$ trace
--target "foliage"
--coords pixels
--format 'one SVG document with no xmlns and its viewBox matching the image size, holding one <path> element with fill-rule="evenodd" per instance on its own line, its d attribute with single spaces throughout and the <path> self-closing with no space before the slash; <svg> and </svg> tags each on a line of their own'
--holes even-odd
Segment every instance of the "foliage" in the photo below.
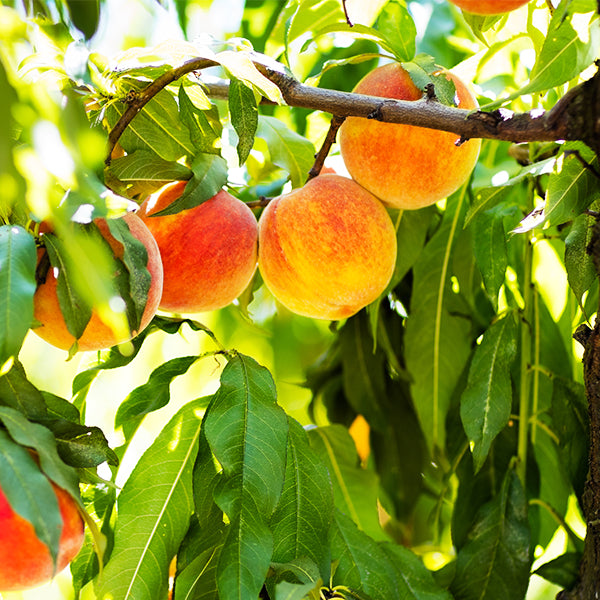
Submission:
<svg viewBox="0 0 600 600">
<path fill-rule="evenodd" d="M 112 263 L 101 240 L 73 224 L 119 215 L 173 179 L 189 180 L 185 195 L 167 209 L 173 213 L 201 204 L 224 186 L 247 203 L 303 185 L 330 123 L 323 112 L 288 106 L 261 66 L 266 64 L 321 88 L 347 91 L 380 60 L 399 59 L 423 89 L 439 64 L 474 82 L 483 109 L 547 110 L 579 82 L 591 76 L 600 45 L 600 21 L 595 0 L 534 0 L 517 12 L 492 19 L 465 15 L 445 1 L 258 0 L 226 3 L 196 0 L 156 1 L 145 12 L 133 2 L 38 0 L 0 3 L 0 104 L 5 125 L 0 132 L 0 486 L 55 554 L 58 508 L 48 500 L 51 490 L 23 448 L 35 449 L 45 475 L 78 497 L 89 514 L 88 543 L 71 567 L 75 598 L 156 599 L 344 598 L 450 600 L 536 598 L 574 585 L 582 549 L 582 496 L 586 473 L 588 425 L 580 353 L 571 333 L 595 314 L 599 287 L 586 249 L 600 193 L 597 156 L 581 142 L 511 144 L 486 139 L 470 183 L 438 205 L 403 214 L 390 210 L 397 230 L 398 258 L 391 286 L 379 300 L 344 322 L 320 324 L 291 314 L 270 297 L 258 275 L 236 305 L 188 319 L 163 314 L 129 344 L 68 362 L 32 335 L 37 250 L 41 254 L 40 229 L 48 225 L 62 237 L 47 237 L 48 268 L 65 265 L 58 284 L 69 329 L 81 333 L 90 315 L 79 306 L 94 305 L 114 329 L 139 318 L 141 290 L 112 289 Z M 107 135 L 150 82 L 197 57 L 213 65 L 174 80 L 151 99 L 127 127 L 106 162 Z M 144 268 L 127 228 L 112 232 L 125 246 L 124 270 Z M 224 27 L 218 36 L 198 35 L 204 19 L 214 24 L 220 16 Z M 439 100 L 452 104 L 453 87 L 441 87 Z M 125 299 L 126 314 L 113 311 L 115 294 Z M 343 170 L 335 145 L 327 163 Z M 120 21 L 127 21 L 132 30 L 119 39 Z M 105 402 L 109 416 L 99 417 L 98 402 Z"/>
</svg>

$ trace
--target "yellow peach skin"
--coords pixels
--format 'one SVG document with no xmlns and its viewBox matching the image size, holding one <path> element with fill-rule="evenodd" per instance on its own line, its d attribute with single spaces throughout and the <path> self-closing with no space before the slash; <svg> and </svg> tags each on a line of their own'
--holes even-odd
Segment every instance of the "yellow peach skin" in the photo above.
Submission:
<svg viewBox="0 0 600 600">
<path fill-rule="evenodd" d="M 512 11 L 528 3 L 531 0 L 449 0 L 454 4 L 463 10 L 474 14 L 483 15 L 494 15 Z"/>
<path fill-rule="evenodd" d="M 42 324 L 33 331 L 40 337 L 56 347 L 67 350 L 71 348 L 76 340 L 68 330 L 60 309 L 57 293 L 57 281 L 52 268 L 47 273 L 45 282 L 39 285 L 34 296 L 34 318 Z M 157 244 L 142 220 L 133 213 L 128 213 L 123 218 L 126 222 L 133 236 L 143 243 L 148 253 L 148 270 L 151 276 L 151 284 L 145 309 L 141 320 L 140 331 L 146 327 L 155 315 L 162 292 L 163 278 L 163 270 Z M 98 314 L 93 310 L 92 316 L 82 336 L 78 341 L 78 349 L 83 352 L 104 349 L 129 340 L 139 332 L 133 332 L 128 338 L 116 338 L 113 330 L 101 320 Z M 97 219 L 96 224 L 118 258 L 123 256 L 123 247 L 110 233 L 105 220 Z"/>
<path fill-rule="evenodd" d="M 416 209 L 433 204 L 454 192 L 467 180 L 476 163 L 480 148 L 481 140 L 471 140 L 456 147 L 457 135 L 452 133 L 399 124 L 385 123 L 369 119 L 351 117 L 346 119 L 340 130 L 340 148 L 344 162 L 352 178 L 389 206 L 404 209 Z M 378 67 L 363 78 L 355 88 L 356 93 L 402 100 L 413 101 L 420 99 L 423 95 L 400 64 L 394 63 Z M 476 99 L 467 88 L 456 76 L 448 74 L 454 81 L 460 108 L 471 109 L 477 106 Z"/>
<path fill-rule="evenodd" d="M 167 311 L 179 313 L 194 313 L 214 310 L 228 305 L 242 293 L 252 279 L 257 267 L 257 250 L 258 228 L 257 220 L 248 206 L 227 192 L 222 190 L 210 199 L 198 206 L 172 215 L 151 216 L 167 207 L 183 193 L 186 182 L 176 182 L 145 200 L 137 213 L 146 224 L 158 243 L 164 268 L 164 285 L 160 308 Z"/>
<path fill-rule="evenodd" d="M 332 174 L 325 174 L 312 179 L 304 186 L 272 200 L 264 210 L 259 220 L 259 268 L 266 286 L 282 304 L 295 313 L 314 318 L 336 320 L 351 316 L 376 299 L 385 289 L 393 273 L 396 257 L 396 240 L 395 229 L 385 208 L 374 196 L 350 179 Z"/>
</svg>

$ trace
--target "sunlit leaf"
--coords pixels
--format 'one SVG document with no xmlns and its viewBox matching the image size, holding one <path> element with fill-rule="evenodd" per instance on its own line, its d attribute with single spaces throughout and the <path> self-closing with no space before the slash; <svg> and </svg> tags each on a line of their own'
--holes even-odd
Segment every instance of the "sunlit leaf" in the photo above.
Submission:
<svg viewBox="0 0 600 600">
<path fill-rule="evenodd" d="M 312 559 L 319 567 L 323 579 L 328 579 L 330 562 L 328 542 L 328 534 L 333 512 L 333 495 L 329 475 L 325 466 L 310 446 L 307 435 L 299 424 L 288 418 L 289 427 L 286 473 L 282 494 L 270 524 L 274 539 L 273 562 L 286 563 L 302 557 Z"/>
<path fill-rule="evenodd" d="M 35 273 L 37 258 L 34 238 L 22 228 L 18 226 L 1 225 L 0 230 L 0 365 L 17 354 L 22 344 L 26 334 L 33 321 L 33 296 L 36 288 Z"/>
<path fill-rule="evenodd" d="M 255 97 L 253 91 L 246 85 L 237 79 L 233 78 L 230 82 L 229 91 L 229 108 L 232 124 L 238 136 L 237 154 L 240 165 L 245 162 L 253 146 L 255 133 L 258 126 L 258 111 Z"/>
<path fill-rule="evenodd" d="M 256 135 L 267 142 L 272 161 L 277 165 L 289 173 L 293 188 L 301 187 L 306 181 L 310 169 L 314 161 L 315 148 L 311 142 L 286 126 L 283 122 L 276 118 L 260 115 Z"/>
<path fill-rule="evenodd" d="M 130 598 L 154 600 L 166 594 L 167 590 L 170 564 L 187 530 L 193 509 L 192 492 L 192 469 L 198 447 L 201 423 L 198 405 L 190 403 L 178 412 L 164 428 L 138 462 L 118 497 L 118 517 L 115 528 L 115 540 L 110 562 L 106 566 L 97 584 L 96 590 L 99 597 L 110 597 L 116 600 Z"/>
<path fill-rule="evenodd" d="M 263 584 L 273 552 L 273 537 L 268 528 L 268 522 L 279 500 L 284 482 L 288 427 L 285 413 L 276 403 L 276 392 L 270 373 L 247 356 L 237 354 L 230 359 L 221 376 L 221 385 L 209 407 L 205 420 L 206 437 L 213 453 L 223 468 L 223 474 L 214 494 L 216 502 L 229 518 L 230 524 L 219 561 L 218 588 L 221 597 L 240 600 L 257 596 Z"/>
</svg>

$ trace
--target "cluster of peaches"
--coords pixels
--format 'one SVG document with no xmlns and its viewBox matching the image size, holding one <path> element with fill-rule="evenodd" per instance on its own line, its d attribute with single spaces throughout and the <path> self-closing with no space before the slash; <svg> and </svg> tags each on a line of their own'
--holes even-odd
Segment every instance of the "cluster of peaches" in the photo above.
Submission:
<svg viewBox="0 0 600 600">
<path fill-rule="evenodd" d="M 352 315 L 385 292 L 396 263 L 396 233 L 386 208 L 410 210 L 430 205 L 454 192 L 466 181 L 476 163 L 481 143 L 475 139 L 456 146 L 455 134 L 358 118 L 347 118 L 340 131 L 340 150 L 351 178 L 322 173 L 301 187 L 270 201 L 258 221 L 248 206 L 224 190 L 198 207 L 167 216 L 154 216 L 182 195 L 186 182 L 174 182 L 144 201 L 137 212 L 123 216 L 132 234 L 147 248 L 151 286 L 140 329 L 146 327 L 158 309 L 179 313 L 197 313 L 224 307 L 239 296 L 252 279 L 258 266 L 263 279 L 272 294 L 291 311 L 314 318 L 339 319 Z M 0 591 L 24 590 L 48 581 L 77 555 L 83 543 L 83 523 L 74 499 L 52 483 L 64 522 L 56 565 L 30 523 L 15 513 L 0 489 Z M 69 349 L 75 341 L 62 318 L 57 295 L 57 281 L 51 269 L 44 283 L 39 285 L 34 298 L 35 318 L 42 324 L 34 331 L 58 348 Z M 423 96 L 401 65 L 391 64 L 375 69 L 359 83 L 354 92 L 415 102 Z M 97 350 L 124 342 L 94 313 L 77 346 L 81 350 Z M 530 0 L 450 0 L 464 10 L 483 15 L 510 11 L 526 4 Z M 476 108 L 476 100 L 464 84 L 452 74 L 441 73 L 455 82 L 458 107 L 469 109 Z M 118 258 L 124 251 L 102 219 L 96 224 Z"/>
<path fill-rule="evenodd" d="M 152 283 L 140 329 L 144 329 L 158 309 L 181 315 L 215 310 L 233 302 L 250 283 L 258 267 L 264 283 L 277 300 L 293 312 L 313 318 L 337 320 L 349 317 L 379 297 L 390 282 L 396 262 L 396 232 L 387 208 L 418 209 L 448 196 L 467 180 L 477 160 L 480 142 L 475 139 L 456 146 L 456 134 L 354 117 L 346 119 L 339 132 L 341 154 L 351 178 L 329 173 L 319 175 L 298 188 L 271 200 L 257 220 L 250 207 L 223 189 L 201 205 L 174 214 L 158 215 L 184 193 L 186 181 L 173 182 L 144 200 L 137 211 L 123 216 L 133 236 L 146 246 Z M 41 325 L 34 330 L 40 337 L 60 348 L 69 349 L 76 341 L 67 329 L 59 307 L 56 276 L 52 270 L 38 287 L 34 298 L 35 318 Z M 401 64 L 393 63 L 376 68 L 357 85 L 355 93 L 412 101 L 422 99 L 422 94 Z M 126 340 L 116 339 L 114 333 L 95 312 L 78 343 L 78 350 L 95 350 L 109 347 Z M 476 99 L 458 77 L 445 72 L 439 76 L 453 78 L 459 108 L 476 108 Z M 111 236 L 105 221 L 97 220 L 97 225 L 117 257 L 123 251 L 120 243 Z"/>
<path fill-rule="evenodd" d="M 187 182 L 174 182 L 146 199 L 136 212 L 124 216 L 132 234 L 146 246 L 152 283 L 139 330 L 146 327 L 158 309 L 179 314 L 197 313 L 218 309 L 234 301 L 251 282 L 257 267 L 267 288 L 280 303 L 297 314 L 315 318 L 334 320 L 349 317 L 382 295 L 391 280 L 396 260 L 396 233 L 387 208 L 410 210 L 430 205 L 448 196 L 467 180 L 477 160 L 481 141 L 473 140 L 457 145 L 456 134 L 353 117 L 346 119 L 340 130 L 340 151 L 351 178 L 323 173 L 297 189 L 271 200 L 257 221 L 251 208 L 224 190 L 197 207 L 171 215 L 157 215 L 183 194 Z M 52 270 L 36 292 L 34 300 L 37 335 L 59 348 L 70 349 L 75 342 L 62 317 L 57 296 L 57 282 Z M 355 87 L 355 93 L 411 101 L 419 100 L 423 95 L 402 66 L 395 63 L 376 68 Z M 122 342 L 95 312 L 77 345 L 81 351 L 107 348 Z M 449 0 L 462 9 L 480 15 L 508 12 L 526 4 L 529 0 Z M 439 75 L 454 80 L 457 105 L 468 110 L 478 106 L 470 90 L 455 75 L 440 71 Z M 118 258 L 124 251 L 102 220 L 96 220 L 102 234 Z"/>
</svg>

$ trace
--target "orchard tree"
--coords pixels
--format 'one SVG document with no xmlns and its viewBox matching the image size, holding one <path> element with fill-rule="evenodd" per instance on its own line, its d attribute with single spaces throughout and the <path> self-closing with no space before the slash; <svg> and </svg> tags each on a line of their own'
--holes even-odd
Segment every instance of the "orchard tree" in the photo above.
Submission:
<svg viewBox="0 0 600 600">
<path fill-rule="evenodd" d="M 600 75 L 600 4 L 593 0 L 153 0 L 25 0 L 0 3 L 0 592 L 8 598 L 201 599 L 529 600 L 554 597 L 588 600 L 600 594 L 600 325 L 596 324 L 600 262 Z"/>
</svg>

